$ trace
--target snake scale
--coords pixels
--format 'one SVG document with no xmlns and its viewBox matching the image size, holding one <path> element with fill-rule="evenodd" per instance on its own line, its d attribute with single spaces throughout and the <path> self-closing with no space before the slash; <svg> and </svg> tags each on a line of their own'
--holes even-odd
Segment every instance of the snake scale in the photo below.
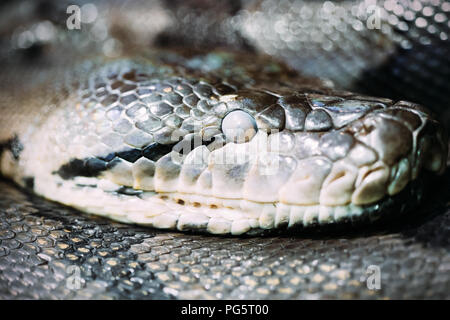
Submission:
<svg viewBox="0 0 450 320">
<path fill-rule="evenodd" d="M 402 91 L 406 83 L 389 84 L 395 91 L 384 90 L 383 84 L 390 80 L 367 70 L 368 66 L 379 70 L 400 43 L 404 50 L 417 50 L 427 58 L 428 51 L 417 46 L 435 46 L 444 52 L 448 49 L 441 23 L 449 9 L 446 2 L 392 4 L 388 1 L 381 7 L 374 7 L 370 1 L 333 3 L 253 1 L 218 5 L 209 2 L 167 3 L 135 1 L 125 5 L 99 2 L 97 10 L 85 5 L 81 15 L 95 14 L 94 21 L 84 21 L 82 31 L 67 31 L 60 12 L 67 7 L 44 2 L 36 7 L 23 5 L 16 13 L 14 4 L 10 9 L 28 23 L 13 30 L 13 36 L 3 38 L 3 74 L 1 78 L 2 116 L 0 129 L 2 174 L 28 190 L 55 201 L 119 221 L 164 229 L 238 235 L 285 229 L 304 235 L 342 227 L 350 233 L 384 220 L 407 225 L 411 210 L 419 205 L 428 186 L 444 173 L 447 163 L 448 143 L 445 128 L 426 107 L 402 99 L 411 97 L 445 117 L 445 93 L 431 91 L 447 85 L 445 57 L 436 60 L 440 70 L 426 95 Z M 107 266 L 137 259 L 133 273 L 143 266 L 159 269 L 172 248 L 161 245 L 162 256 L 145 244 L 152 232 L 129 226 L 129 246 L 118 245 L 117 257 L 102 262 Z M 188 279 L 180 294 L 176 289 L 183 281 L 175 270 L 183 259 L 176 256 L 159 274 L 158 280 L 176 286 L 164 292 L 185 298 L 204 297 L 205 284 L 189 286 L 189 281 L 198 282 L 199 274 Z M 76 265 L 90 266 L 100 247 L 79 247 L 71 243 L 65 256 Z M 257 262 L 236 260 L 231 248 L 225 253 L 236 270 L 236 263 L 257 277 L 279 272 Z M 367 31 L 361 24 L 361 12 L 377 12 L 392 12 L 383 28 Z M 301 285 L 283 291 L 280 283 L 259 287 L 255 297 L 294 297 Z M 405 33 L 400 36 L 392 31 L 396 16 L 408 15 L 408 5 L 418 12 L 414 28 L 397 25 Z M 347 34 L 344 24 L 350 24 L 354 33 L 364 41 L 352 51 L 351 33 L 339 41 L 326 27 Z M 394 69 L 398 74 L 423 75 L 422 69 L 403 63 Z M 252 288 L 252 278 L 238 273 L 222 277 Z M 5 220 L 1 242 L 10 243 L 16 233 Z M 20 217 L 20 206 L 6 210 L 5 219 Z M 438 38 L 414 36 L 424 23 L 429 34 Z M 152 233 L 168 242 L 178 238 L 175 234 Z M 53 273 L 56 260 L 40 253 L 39 259 L 49 262 Z M 3 269 L 2 274 L 11 282 L 22 282 L 7 275 L 15 270 Z M 328 297 L 310 288 L 308 297 Z M 70 230 L 75 220 L 69 217 L 62 222 Z M 142 43 L 152 42 L 164 48 L 152 49 Z M 222 290 L 236 297 L 232 285 Z M 317 274 L 306 280 L 313 288 Z M 11 258 L 10 249 L 4 247 L 3 256 Z M 42 202 L 33 196 L 33 201 L 39 209 Z M 61 296 L 68 294 L 60 283 Z M 372 85 L 367 90 L 366 73 Z M 327 54 L 335 49 L 336 53 L 332 58 Z M 305 37 L 304 29 L 313 37 Z M 131 282 L 128 286 L 144 286 Z M 349 53 L 356 55 L 350 62 Z M 345 89 L 365 92 L 353 93 Z M 10 195 L 3 202 L 10 203 Z"/>
</svg>

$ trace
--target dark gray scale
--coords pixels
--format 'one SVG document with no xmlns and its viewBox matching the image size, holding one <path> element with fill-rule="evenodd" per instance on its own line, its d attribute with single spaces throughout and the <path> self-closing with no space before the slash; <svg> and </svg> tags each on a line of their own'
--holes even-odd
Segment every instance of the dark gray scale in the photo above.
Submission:
<svg viewBox="0 0 450 320">
<path fill-rule="evenodd" d="M 191 117 L 197 120 L 202 120 L 205 114 L 205 113 L 197 108 L 193 109 L 191 109 L 190 113 Z"/>
<path fill-rule="evenodd" d="M 108 93 L 108 92 L 104 90 L 102 91 L 101 89 L 100 91 L 96 91 L 95 96 L 95 97 L 100 98 L 101 98 L 107 95 Z"/>
<path fill-rule="evenodd" d="M 189 94 L 183 98 L 182 102 L 192 108 L 195 107 L 200 100 L 197 95 L 193 94 Z"/>
<path fill-rule="evenodd" d="M 103 106 L 107 107 L 111 106 L 119 101 L 119 96 L 114 94 L 110 94 L 110 95 L 105 96 L 105 98 L 100 100 L 100 102 Z"/>
<path fill-rule="evenodd" d="M 113 152 L 106 155 L 104 155 L 98 156 L 98 155 L 95 157 L 103 161 L 108 162 L 112 160 L 116 155 L 116 154 L 117 153 Z"/>
<path fill-rule="evenodd" d="M 171 85 L 162 81 L 158 79 L 154 79 L 147 81 L 143 81 L 140 85 L 140 87 L 144 87 L 155 92 L 156 93 L 161 93 L 161 94 L 165 93 L 172 92 L 173 89 Z"/>
<path fill-rule="evenodd" d="M 197 110 L 202 112 L 203 113 L 208 113 L 212 110 L 213 106 L 213 104 L 212 104 L 206 100 L 202 100 L 197 103 Z"/>
<path fill-rule="evenodd" d="M 34 188 L 34 177 L 25 177 L 22 179 L 23 183 L 27 189 L 33 190 Z"/>
<path fill-rule="evenodd" d="M 362 117 L 369 112 L 373 110 L 387 107 L 383 104 L 378 102 L 355 100 L 344 100 L 346 101 L 341 101 L 324 105 L 323 107 L 331 116 L 333 123 L 334 127 L 338 129 L 343 127 L 353 121 L 358 119 Z"/>
<path fill-rule="evenodd" d="M 105 79 L 101 78 L 103 79 L 99 79 L 99 83 L 98 81 L 94 86 L 95 91 L 105 91 L 107 86 L 107 85 L 103 80 Z"/>
<path fill-rule="evenodd" d="M 278 98 L 273 95 L 267 93 L 262 91 L 250 90 L 240 90 L 235 93 L 238 95 L 237 99 L 233 101 L 227 102 L 229 109 L 243 109 L 253 113 L 253 112 L 257 113 L 262 111 L 269 106 L 277 103 Z"/>
<path fill-rule="evenodd" d="M 214 86 L 213 87 L 213 93 L 217 95 L 218 96 L 230 94 L 234 93 L 237 89 L 234 87 L 225 83 L 220 83 Z"/>
<path fill-rule="evenodd" d="M 192 94 L 192 87 L 187 84 L 183 83 L 181 83 L 174 86 L 174 91 L 178 93 L 182 96 L 184 97 L 189 95 Z"/>
<path fill-rule="evenodd" d="M 134 84 L 127 84 L 125 85 L 120 87 L 119 91 L 123 94 L 131 92 L 133 92 L 136 90 L 137 86 Z"/>
<path fill-rule="evenodd" d="M 368 101 L 379 102 L 386 105 L 392 105 L 393 101 L 393 100 L 386 98 L 377 97 L 367 96 L 355 95 L 353 95 L 349 97 L 349 99 L 356 100 L 361 100 Z"/>
<path fill-rule="evenodd" d="M 181 126 L 181 129 L 185 130 L 190 133 L 194 132 L 196 130 L 194 129 L 199 129 L 198 126 L 198 124 L 196 120 L 192 118 L 191 118 L 184 120 Z"/>
<path fill-rule="evenodd" d="M 119 80 L 117 80 L 113 81 L 110 85 L 110 87 L 112 91 L 116 91 L 116 89 L 119 93 L 120 92 L 120 88 L 125 84 L 123 82 Z"/>
<path fill-rule="evenodd" d="M 176 107 L 174 110 L 175 114 L 181 118 L 185 119 L 189 117 L 190 115 L 190 111 L 191 109 L 185 105 L 183 105 Z"/>
<path fill-rule="evenodd" d="M 147 96 L 151 94 L 155 90 L 148 89 L 150 88 L 141 87 L 136 89 L 136 93 L 142 98 Z"/>
<path fill-rule="evenodd" d="M 141 101 L 145 103 L 150 104 L 154 103 L 159 102 L 163 99 L 162 98 L 161 94 L 155 92 L 151 94 L 151 95 L 144 98 Z"/>
<path fill-rule="evenodd" d="M 108 164 L 104 161 L 100 159 L 96 158 L 91 158 L 84 161 L 84 164 L 86 167 L 90 176 L 95 176 L 97 175 L 104 170 L 106 170 L 106 165 Z"/>
<path fill-rule="evenodd" d="M 181 95 L 180 95 L 175 92 L 169 92 L 171 93 L 166 93 L 164 96 L 164 101 L 165 101 L 169 104 L 173 106 L 175 106 L 181 104 L 183 99 Z"/>
<path fill-rule="evenodd" d="M 142 72 L 140 72 L 136 74 L 135 82 L 138 84 L 142 82 L 144 82 L 148 80 L 150 76 L 150 74 Z"/>
<path fill-rule="evenodd" d="M 181 84 L 183 79 L 180 77 L 172 77 L 170 78 L 165 80 L 164 83 L 165 84 L 169 85 L 173 88 L 177 87 L 176 86 Z"/>
<path fill-rule="evenodd" d="M 122 159 L 132 163 L 136 162 L 137 160 L 143 156 L 143 151 L 140 149 L 129 149 L 131 150 L 126 150 L 119 152 L 115 152 L 116 156 Z"/>
<path fill-rule="evenodd" d="M 413 109 L 420 112 L 430 116 L 432 115 L 430 111 L 421 105 L 414 103 L 406 101 L 398 101 L 392 106 L 394 107 L 405 108 L 409 109 Z"/>
<path fill-rule="evenodd" d="M 389 108 L 385 110 L 383 110 L 383 114 L 391 115 L 392 116 L 398 119 L 405 124 L 413 131 L 418 128 L 422 123 L 422 121 L 419 116 L 409 111 L 403 109 L 397 108 Z"/>
<path fill-rule="evenodd" d="M 193 88 L 194 93 L 201 98 L 208 99 L 210 99 L 213 95 L 212 86 L 211 86 L 208 84 L 202 83 L 196 84 Z"/>
<path fill-rule="evenodd" d="M 149 106 L 151 113 L 159 117 L 169 114 L 173 112 L 173 108 L 170 104 L 163 102 L 159 102 L 161 103 L 156 103 Z"/>
<path fill-rule="evenodd" d="M 157 82 L 155 85 L 156 91 L 157 91 L 164 95 L 164 94 L 172 92 L 173 90 L 172 86 L 166 83 L 162 82 Z"/>
<path fill-rule="evenodd" d="M 91 90 L 86 90 L 84 91 L 83 92 L 83 93 L 81 97 L 82 101 L 89 101 L 92 97 L 93 94 Z"/>
<path fill-rule="evenodd" d="M 305 120 L 305 130 L 308 131 L 325 131 L 330 130 L 333 126 L 332 120 L 328 113 L 323 110 L 319 109 L 315 109 L 308 114 Z"/>
<path fill-rule="evenodd" d="M 131 104 L 139 99 L 139 97 L 134 94 L 131 94 L 124 96 L 119 99 L 120 103 L 126 106 L 130 105 Z"/>
<path fill-rule="evenodd" d="M 161 178 L 165 181 L 173 180 L 177 178 L 178 178 L 179 175 L 181 171 L 181 164 L 173 160 L 177 159 L 177 153 L 172 154 L 170 151 L 169 153 L 162 156 L 158 161 L 156 168 L 157 168 L 155 174 Z"/>
<path fill-rule="evenodd" d="M 118 192 L 116 193 L 121 194 L 131 196 L 136 196 L 140 195 L 144 192 L 143 190 L 139 190 L 128 187 L 123 186 L 121 187 L 114 192 Z"/>
<path fill-rule="evenodd" d="M 267 108 L 257 115 L 256 115 L 255 119 L 257 123 L 259 129 L 272 130 L 280 130 L 284 129 L 286 118 L 284 109 L 278 104 L 274 104 Z"/>
<path fill-rule="evenodd" d="M 143 149 L 142 153 L 144 157 L 148 159 L 156 162 L 158 160 L 163 156 L 171 152 L 173 147 L 176 144 L 170 144 L 164 145 L 166 144 L 160 144 L 155 142 Z"/>
<path fill-rule="evenodd" d="M 286 119 L 285 128 L 288 130 L 297 131 L 301 131 L 304 129 L 305 121 L 307 114 L 312 110 L 308 103 L 306 99 L 303 95 L 292 95 L 290 96 L 281 97 L 278 102 L 285 110 L 285 115 Z"/>
<path fill-rule="evenodd" d="M 164 125 L 175 128 L 178 128 L 182 125 L 183 121 L 184 120 L 175 114 L 171 114 L 164 118 Z"/>
<path fill-rule="evenodd" d="M 372 114 L 352 124 L 349 129 L 355 131 L 355 137 L 360 141 L 367 144 L 371 142 L 375 142 L 374 147 L 378 153 L 382 161 L 391 166 L 395 164 L 400 159 L 408 154 L 413 146 L 413 135 L 406 125 L 399 121 L 390 119 L 386 117 L 381 117 L 375 114 Z M 389 141 L 389 143 L 375 143 L 378 141 Z"/>
<path fill-rule="evenodd" d="M 183 83 L 189 86 L 193 89 L 194 86 L 200 82 L 197 79 L 193 78 L 183 78 Z"/>
<path fill-rule="evenodd" d="M 161 128 L 162 124 L 162 121 L 158 118 L 154 116 L 149 116 L 147 120 L 143 121 L 140 121 L 136 122 L 135 126 L 139 129 L 144 131 L 148 133 L 152 133 L 158 129 Z"/>
<path fill-rule="evenodd" d="M 125 80 L 129 80 L 134 81 L 136 78 L 136 70 L 132 69 L 128 71 L 122 74 L 121 73 L 121 78 Z"/>
<path fill-rule="evenodd" d="M 20 153 L 23 151 L 24 147 L 22 143 L 20 141 L 17 135 L 14 136 L 14 137 L 2 143 L 0 141 L 0 157 L 4 150 L 10 150 L 15 160 L 19 160 L 20 156 Z"/>
<path fill-rule="evenodd" d="M 81 100 L 86 99 L 88 99 L 90 96 L 90 90 L 88 89 L 83 89 L 79 88 L 81 89 L 77 90 L 78 96 Z"/>
<path fill-rule="evenodd" d="M 107 170 L 109 163 L 100 159 L 96 158 L 90 158 L 86 159 L 72 159 L 67 163 L 63 165 L 55 172 L 52 174 L 58 174 L 63 180 L 72 179 L 79 176 L 86 177 L 95 177 L 99 175 L 103 171 Z"/>
<path fill-rule="evenodd" d="M 334 102 L 343 101 L 344 99 L 340 97 L 334 96 L 328 96 L 316 94 L 307 94 L 306 96 L 313 107 L 322 107 L 327 104 Z"/>
</svg>

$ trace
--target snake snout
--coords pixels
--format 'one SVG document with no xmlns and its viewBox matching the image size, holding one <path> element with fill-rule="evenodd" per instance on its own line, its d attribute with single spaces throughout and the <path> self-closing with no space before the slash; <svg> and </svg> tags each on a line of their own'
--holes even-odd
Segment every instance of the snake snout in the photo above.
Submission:
<svg viewBox="0 0 450 320">
<path fill-rule="evenodd" d="M 387 197 L 393 196 L 404 190 L 408 183 L 416 178 L 421 168 L 438 173 L 445 169 L 446 149 L 444 130 L 436 123 L 431 124 L 426 120 L 427 114 L 412 105 L 401 102 L 389 108 L 384 104 L 388 101 L 360 101 L 329 96 L 312 94 L 302 98 L 296 95 L 283 98 L 255 115 L 259 131 L 248 144 L 230 144 L 212 153 L 208 167 L 211 173 L 211 195 L 237 199 L 243 199 L 260 203 L 280 203 L 299 206 L 362 206 L 371 205 Z M 227 159 L 227 155 L 242 156 L 239 163 L 222 163 L 212 159 Z M 285 126 L 280 130 L 282 121 Z"/>
</svg>

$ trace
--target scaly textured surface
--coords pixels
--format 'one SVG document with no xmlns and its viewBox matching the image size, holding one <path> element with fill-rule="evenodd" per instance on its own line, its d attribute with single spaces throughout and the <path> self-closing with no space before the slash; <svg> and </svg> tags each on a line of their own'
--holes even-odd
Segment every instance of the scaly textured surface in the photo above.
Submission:
<svg viewBox="0 0 450 320">
<path fill-rule="evenodd" d="M 205 298 L 222 299 L 324 299 L 450 299 L 450 215 L 447 191 L 444 187 L 426 210 L 438 215 L 425 223 L 404 225 L 384 232 L 335 236 L 331 238 L 280 236 L 230 238 L 163 232 L 114 223 L 104 219 L 86 215 L 32 196 L 28 196 L 10 184 L 1 182 L 0 209 L 0 298 L 5 299 L 170 299 L 174 298 L 189 299 Z M 366 270 L 371 265 L 380 266 L 381 290 L 368 290 L 366 283 L 371 273 Z M 74 265 L 79 267 L 80 289 L 71 289 L 76 282 Z"/>
</svg>

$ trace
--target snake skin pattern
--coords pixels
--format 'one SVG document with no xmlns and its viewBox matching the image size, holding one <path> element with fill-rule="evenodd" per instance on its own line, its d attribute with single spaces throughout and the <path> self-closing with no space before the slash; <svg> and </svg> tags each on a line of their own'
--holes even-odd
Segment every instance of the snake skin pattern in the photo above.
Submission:
<svg viewBox="0 0 450 320">
<path fill-rule="evenodd" d="M 64 244 L 58 246 L 59 250 L 44 250 L 46 233 L 40 228 L 33 228 L 43 237 L 29 236 L 34 224 L 39 224 L 32 217 L 50 215 L 49 224 L 57 224 L 58 217 L 64 216 L 65 209 L 47 203 L 34 197 L 29 198 L 32 202 L 30 207 L 22 194 L 9 185 L 4 185 L 3 189 L 8 192 L 4 199 L 5 207 L 5 218 L 2 222 L 2 230 L 6 230 L 2 235 L 2 252 L 5 263 L 1 273 L 2 279 L 6 279 L 4 287 L 5 297 L 29 297 L 33 298 L 48 297 L 54 298 L 63 297 L 116 297 L 161 298 L 168 297 L 191 298 L 207 297 L 218 298 L 226 297 L 243 298 L 314 298 L 341 297 L 348 298 L 369 297 L 384 298 L 401 297 L 412 298 L 416 297 L 423 298 L 430 297 L 447 298 L 448 286 L 448 279 L 444 276 L 447 264 L 446 237 L 441 234 L 431 239 L 427 238 L 434 226 L 438 225 L 445 226 L 447 216 L 443 215 L 421 227 L 413 226 L 405 226 L 406 240 L 394 233 L 387 236 L 373 235 L 368 234 L 362 239 L 360 234 L 354 239 L 340 239 L 338 247 L 335 240 L 309 240 L 283 237 L 256 239 L 243 239 L 238 246 L 234 246 L 234 240 L 228 243 L 226 239 L 162 233 L 118 225 L 116 229 L 105 228 L 106 233 L 110 232 L 116 235 L 117 243 L 107 243 L 108 235 L 104 235 L 99 232 L 92 238 L 103 238 L 100 245 L 91 245 L 83 236 L 82 232 L 75 232 L 79 237 L 68 246 Z M 418 290 L 409 290 L 408 294 L 403 293 L 401 288 L 405 285 L 405 281 L 398 281 L 399 287 L 394 286 L 380 291 L 365 290 L 363 276 L 365 265 L 361 260 L 355 259 L 355 264 L 343 263 L 342 258 L 343 250 L 356 243 L 359 248 L 365 244 L 369 247 L 376 242 L 379 248 L 380 257 L 370 261 L 381 266 L 382 270 L 388 270 L 388 275 L 384 274 L 385 280 L 393 283 L 397 273 L 391 272 L 392 268 L 398 270 L 396 263 L 406 263 L 407 267 L 404 274 L 408 279 L 415 278 L 418 272 L 418 260 L 409 256 L 412 242 L 421 241 L 417 239 L 424 239 L 427 244 L 433 243 L 444 248 L 434 255 L 422 245 L 417 245 L 414 257 L 433 256 L 440 262 L 430 264 L 435 268 L 430 271 L 433 277 L 424 276 L 422 280 L 408 285 Z M 329 123 L 327 128 L 319 128 L 326 131 L 333 126 L 339 128 L 334 119 L 328 112 L 333 112 L 333 105 L 342 101 L 341 105 L 351 105 L 353 100 L 360 102 L 362 98 L 371 105 L 360 116 L 375 113 L 375 108 L 394 104 L 388 99 L 377 99 L 352 95 L 348 93 L 322 88 L 329 83 L 313 83 L 317 80 L 308 79 L 307 81 L 301 80 L 300 84 L 305 86 L 304 92 L 308 92 L 304 97 L 311 101 L 310 110 L 306 114 L 315 114 L 307 121 L 300 125 L 306 126 L 309 122 L 314 131 L 314 126 L 324 124 L 317 119 L 328 119 Z M 387 112 L 388 117 L 374 117 L 376 122 L 389 123 L 389 119 L 395 123 L 400 119 L 403 126 L 413 131 L 419 128 L 423 129 L 429 115 L 412 104 L 402 103 L 396 105 L 401 108 L 393 108 L 394 112 Z M 447 155 L 444 135 L 439 127 L 425 130 L 425 138 L 432 131 L 432 145 L 439 150 L 431 153 L 439 155 L 437 160 L 424 157 L 424 162 L 428 162 L 429 168 L 442 172 L 445 166 L 443 155 Z M 69 264 L 73 266 L 82 266 L 83 290 L 69 290 L 66 282 L 67 268 Z M 264 99 L 276 99 L 281 106 L 284 99 L 283 94 L 288 86 L 281 80 L 275 91 L 280 90 L 280 92 L 263 92 Z M 50 226 L 49 229 L 61 230 L 70 229 L 80 220 L 77 214 L 74 219 L 70 212 L 57 227 Z M 123 71 L 120 81 L 125 82 L 123 92 L 120 86 L 116 88 L 121 97 L 127 97 L 127 92 L 135 83 L 125 83 L 129 80 L 134 81 L 135 76 Z M 20 139 L 11 138 L 3 145 L 10 150 L 13 159 L 17 152 L 21 157 L 22 147 Z M 127 161 L 137 156 L 132 151 L 143 146 L 140 142 L 133 141 L 131 145 L 125 142 L 134 149 L 114 154 L 119 158 Z M 385 159 L 398 159 L 396 155 L 392 156 L 389 152 L 408 153 L 400 148 L 402 147 L 409 151 L 412 147 L 400 145 L 392 150 L 377 152 Z M 322 255 L 322 249 L 315 249 L 316 245 L 323 246 L 340 254 L 341 258 L 336 262 L 328 262 L 334 259 L 328 254 Z M 192 90 L 198 100 L 202 101 L 202 90 L 208 90 L 202 87 L 198 88 L 195 84 L 180 82 Z M 190 243 L 199 239 L 201 247 L 210 249 L 204 256 L 197 257 L 196 247 L 191 248 Z M 47 280 L 45 281 L 34 281 L 25 279 L 26 267 Z M 444 191 L 443 199 L 437 200 L 433 212 L 445 210 L 447 196 Z M 258 126 L 262 124 L 268 126 L 280 126 L 280 121 L 267 121 L 267 117 L 259 116 Z M 168 108 L 176 109 L 176 102 L 169 99 L 181 99 L 163 94 L 163 99 Z M 59 166 L 59 174 L 64 179 L 64 175 L 73 173 L 74 166 Z M 89 228 L 104 229 L 92 226 L 102 220 L 87 218 L 89 222 L 80 224 L 89 232 Z M 396 241 L 400 242 L 399 247 L 409 254 L 399 254 L 400 258 L 391 254 Z M 24 229 L 26 234 L 14 232 L 14 221 L 21 222 L 26 215 L 26 224 L 17 223 Z M 241 11 L 235 19 L 241 23 L 247 18 L 252 16 L 252 12 Z M 104 259 L 102 249 L 112 249 L 117 252 L 112 254 L 115 259 Z M 30 182 L 29 177 L 22 175 L 18 182 L 25 186 L 34 187 Z M 251 254 L 250 246 L 256 244 L 266 254 Z M 354 85 L 347 82 L 344 74 L 339 78 L 343 87 L 350 88 Z M 273 250 L 279 251 L 280 247 L 287 249 L 286 256 L 272 253 L 272 247 L 278 247 Z M 98 170 L 98 166 L 88 167 L 80 168 L 83 173 Z M 64 243 L 71 235 L 65 236 L 55 231 L 52 236 L 54 239 L 61 235 Z M 288 60 L 294 68 L 299 68 L 298 61 L 292 58 Z M 116 127 L 118 132 L 125 135 L 126 125 Z M 224 90 L 236 91 L 236 86 L 229 83 Z M 93 100 L 91 95 L 81 96 L 80 99 L 86 99 L 83 103 Z M 101 102 L 101 90 L 97 90 L 98 97 L 94 97 L 95 102 Z M 136 194 L 130 195 L 131 190 L 125 189 L 120 191 L 127 196 L 136 196 Z M 330 151 L 334 148 L 328 147 L 323 148 L 325 155 L 330 156 Z M 283 51 L 279 52 L 270 52 L 263 47 L 264 51 L 280 56 L 284 55 Z M 285 113 L 284 125 L 289 125 L 289 114 Z M 421 144 L 416 144 L 416 137 L 422 137 L 414 133 L 414 148 Z M 424 230 L 429 233 L 424 237 L 417 236 Z M 162 247 L 153 248 L 154 241 L 159 242 Z M 239 255 L 233 253 L 243 251 L 246 261 Z M 209 90 L 221 96 L 216 92 L 217 87 L 213 85 Z M 255 116 L 260 115 L 259 110 L 253 105 Z M 50 252 L 50 256 L 38 255 L 43 251 Z M 382 246 L 384 238 L 388 244 L 388 250 Z M 268 87 L 263 84 L 260 89 L 257 82 L 256 86 L 259 91 Z M 11 203 L 26 203 L 26 205 L 17 207 Z M 78 242 L 86 244 L 83 248 L 73 244 Z M 270 7 L 267 3 L 257 10 L 262 10 Z M 398 125 L 393 124 L 384 133 L 391 132 L 392 128 Z M 164 84 L 159 83 L 158 90 L 164 90 Z M 350 248 L 351 253 L 358 257 L 359 253 Z M 59 243 L 55 240 L 48 246 L 53 247 Z M 58 290 L 49 295 L 49 288 Z M 185 126 L 185 121 L 180 121 L 179 127 Z M 356 270 L 355 265 L 360 266 L 364 264 L 363 268 Z M 157 279 L 150 281 L 150 287 L 148 281 L 153 278 L 156 273 Z M 57 259 L 53 260 L 51 253 L 56 254 Z M 18 258 L 15 254 L 23 255 L 24 259 Z M 394 267 L 384 263 L 389 260 Z M 128 267 L 125 273 L 123 268 L 125 263 Z M 156 113 L 165 108 L 157 107 Z M 305 251 L 298 249 L 299 242 L 301 248 L 305 247 Z M 329 141 L 335 141 L 336 137 L 332 136 Z M 154 122 L 145 124 L 151 126 L 155 126 Z M 315 111 L 324 111 L 318 116 Z M 312 248 L 311 255 L 305 252 Z M 125 100 L 117 104 L 128 104 Z M 174 83 L 169 82 L 169 86 L 175 87 Z M 183 104 L 186 96 L 181 95 Z M 76 171 L 80 172 L 79 166 L 75 166 Z M 122 267 L 114 269 L 119 263 Z M 96 85 L 94 79 L 94 89 L 98 89 Z M 421 209 L 430 213 L 430 209 Z M 218 254 L 215 248 L 221 248 Z M 270 17 L 277 17 L 272 12 Z M 335 176 L 342 176 L 338 171 Z M 202 108 L 198 104 L 196 110 Z M 227 17 L 225 23 L 230 23 Z M 190 39 L 187 34 L 184 39 Z M 195 115 L 201 118 L 203 114 Z M 396 208 L 398 212 L 404 209 Z M 186 253 L 178 254 L 180 250 Z M 196 256 L 191 261 L 191 255 Z M 433 135 L 437 133 L 437 140 Z M 33 243 L 29 247 L 26 243 Z M 291 257 L 285 262 L 287 256 Z M 166 62 L 171 62 L 169 57 Z M 445 74 L 445 69 L 440 75 Z M 149 131 L 153 134 L 152 127 Z M 52 212 L 56 209 L 56 215 Z M 229 261 L 228 265 L 223 261 Z M 427 287 L 433 288 L 427 291 Z M 183 119 L 180 115 L 174 112 L 178 116 Z M 322 263 L 323 259 L 328 261 Z M 116 80 L 112 79 L 111 84 Z M 28 265 L 29 261 L 33 266 Z M 35 74 L 40 74 L 39 70 Z M 353 130 L 358 131 L 358 127 Z M 373 238 L 373 242 L 368 241 Z"/>
</svg>

